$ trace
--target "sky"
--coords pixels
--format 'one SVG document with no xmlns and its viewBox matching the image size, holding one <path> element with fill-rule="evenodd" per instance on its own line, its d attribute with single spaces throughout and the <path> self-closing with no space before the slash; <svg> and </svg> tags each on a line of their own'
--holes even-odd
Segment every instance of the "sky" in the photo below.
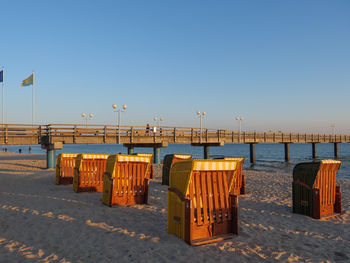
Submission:
<svg viewBox="0 0 350 263">
<path fill-rule="evenodd" d="M 139 125 L 154 124 L 153 117 L 163 117 L 162 126 L 199 127 L 197 111 L 206 112 L 203 122 L 205 128 L 236 130 L 238 126 L 237 116 L 243 117 L 242 130 L 331 133 L 335 124 L 337 133 L 350 134 L 350 1 L 244 0 L 240 1 L 168 0 L 62 1 L 32 1 L 0 0 L 0 67 L 5 66 L 5 123 L 18 124 L 32 124 L 32 86 L 21 87 L 20 82 L 35 72 L 35 124 L 84 124 L 81 113 L 94 114 L 88 124 L 113 125 L 117 122 L 117 114 L 113 111 L 112 104 L 127 105 L 127 111 L 121 114 L 121 125 Z"/>
</svg>

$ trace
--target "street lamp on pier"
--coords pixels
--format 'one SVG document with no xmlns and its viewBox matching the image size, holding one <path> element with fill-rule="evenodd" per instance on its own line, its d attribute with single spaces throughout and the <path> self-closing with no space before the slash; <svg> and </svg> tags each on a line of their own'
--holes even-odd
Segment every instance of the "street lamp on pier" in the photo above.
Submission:
<svg viewBox="0 0 350 263">
<path fill-rule="evenodd" d="M 84 113 L 81 114 L 81 115 L 83 119 L 86 119 L 86 129 L 88 125 L 88 120 L 91 119 L 92 119 L 93 115 L 92 113 L 88 114 L 88 115 Z"/>
<path fill-rule="evenodd" d="M 157 125 L 160 130 L 160 124 L 163 120 L 163 118 L 161 117 L 157 118 L 159 117 L 154 117 L 154 121 L 156 122 L 156 127 Z"/>
<path fill-rule="evenodd" d="M 331 125 L 329 126 L 333 128 L 333 136 L 335 142 L 335 138 L 336 124 L 334 123 Z"/>
<path fill-rule="evenodd" d="M 206 112 L 202 112 L 198 110 L 197 112 L 196 112 L 200 120 L 200 143 L 202 143 L 202 120 L 206 114 Z"/>
<path fill-rule="evenodd" d="M 330 126 L 331 127 L 333 128 L 333 137 L 335 134 L 336 124 L 335 123 Z"/>
<path fill-rule="evenodd" d="M 236 120 L 239 121 L 239 142 L 241 142 L 241 122 L 244 120 L 243 117 L 236 117 Z"/>
<path fill-rule="evenodd" d="M 113 104 L 112 107 L 115 113 L 116 111 L 117 115 L 117 119 L 118 133 L 118 145 L 120 142 L 120 128 L 121 116 L 121 112 L 125 112 L 127 108 L 127 105 L 124 104 L 122 107 L 122 109 L 118 109 L 117 111 L 117 104 Z"/>
</svg>

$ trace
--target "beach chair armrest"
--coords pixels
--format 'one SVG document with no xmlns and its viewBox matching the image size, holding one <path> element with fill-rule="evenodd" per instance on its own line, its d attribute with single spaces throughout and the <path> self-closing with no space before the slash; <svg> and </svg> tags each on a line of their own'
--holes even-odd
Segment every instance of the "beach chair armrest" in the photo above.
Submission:
<svg viewBox="0 0 350 263">
<path fill-rule="evenodd" d="M 149 179 L 154 179 L 154 169 L 152 163 L 150 166 L 150 172 L 147 173 L 146 178 Z"/>
<path fill-rule="evenodd" d="M 182 201 L 186 201 L 186 199 L 181 192 L 177 189 L 175 188 L 172 187 L 168 188 L 168 191 L 170 191 L 176 194 L 181 200 Z"/>
<path fill-rule="evenodd" d="M 298 181 L 293 181 L 292 183 L 295 185 L 299 185 L 309 190 L 312 190 L 312 188 L 311 188 L 306 184 L 302 182 Z"/>
<path fill-rule="evenodd" d="M 340 186 L 336 185 L 336 189 L 335 200 L 334 209 L 336 213 L 342 213 L 342 206 L 341 195 L 341 191 Z"/>
<path fill-rule="evenodd" d="M 104 172 L 104 174 L 103 178 L 106 177 L 110 180 L 112 181 L 114 179 L 110 176 L 112 175 L 108 172 Z"/>
</svg>

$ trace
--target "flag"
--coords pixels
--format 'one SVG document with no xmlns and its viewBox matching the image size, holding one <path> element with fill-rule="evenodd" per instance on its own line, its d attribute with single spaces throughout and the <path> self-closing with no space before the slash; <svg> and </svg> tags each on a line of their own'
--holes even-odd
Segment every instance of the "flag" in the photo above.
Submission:
<svg viewBox="0 0 350 263">
<path fill-rule="evenodd" d="M 0 71 L 0 82 L 3 82 L 3 71 L 4 70 Z"/>
<path fill-rule="evenodd" d="M 33 74 L 31 75 L 26 79 L 22 81 L 21 86 L 26 86 L 33 85 Z"/>
</svg>

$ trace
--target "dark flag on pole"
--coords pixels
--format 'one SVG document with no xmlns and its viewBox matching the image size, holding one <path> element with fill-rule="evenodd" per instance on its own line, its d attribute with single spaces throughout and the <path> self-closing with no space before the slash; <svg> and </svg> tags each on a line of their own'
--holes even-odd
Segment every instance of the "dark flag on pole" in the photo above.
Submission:
<svg viewBox="0 0 350 263">
<path fill-rule="evenodd" d="M 0 82 L 3 82 L 3 70 L 1 70 L 0 73 Z"/>
</svg>

